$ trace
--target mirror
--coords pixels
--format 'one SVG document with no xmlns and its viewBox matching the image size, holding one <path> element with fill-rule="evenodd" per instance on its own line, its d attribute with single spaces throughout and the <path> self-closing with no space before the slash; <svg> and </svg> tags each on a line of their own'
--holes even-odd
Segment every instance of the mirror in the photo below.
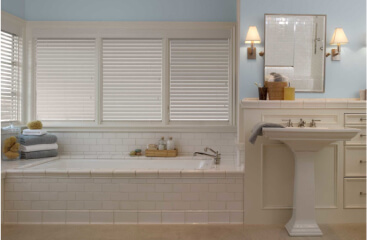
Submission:
<svg viewBox="0 0 367 240">
<path fill-rule="evenodd" d="M 265 14 L 265 79 L 273 72 L 282 74 L 290 82 L 290 86 L 295 88 L 296 92 L 324 92 L 325 72 L 325 63 L 326 19 L 326 15 L 307 15 L 273 14 Z"/>
</svg>

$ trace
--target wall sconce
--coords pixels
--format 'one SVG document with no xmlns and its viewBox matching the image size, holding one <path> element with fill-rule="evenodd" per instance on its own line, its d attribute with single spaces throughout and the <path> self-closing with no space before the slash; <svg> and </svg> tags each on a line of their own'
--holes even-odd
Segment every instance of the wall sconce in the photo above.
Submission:
<svg viewBox="0 0 367 240">
<path fill-rule="evenodd" d="M 348 40 L 342 28 L 336 28 L 330 42 L 330 45 L 337 45 L 337 47 L 336 49 L 332 49 L 332 53 L 331 53 L 333 62 L 334 61 L 340 61 L 341 49 L 340 45 L 347 44 L 348 42 Z"/>
<path fill-rule="evenodd" d="M 253 44 L 257 44 L 261 43 L 261 40 L 258 32 L 256 26 L 250 26 L 246 36 L 245 43 L 246 44 L 247 44 L 251 43 L 251 47 L 247 48 L 247 58 L 250 59 L 256 59 L 256 49 Z"/>
</svg>

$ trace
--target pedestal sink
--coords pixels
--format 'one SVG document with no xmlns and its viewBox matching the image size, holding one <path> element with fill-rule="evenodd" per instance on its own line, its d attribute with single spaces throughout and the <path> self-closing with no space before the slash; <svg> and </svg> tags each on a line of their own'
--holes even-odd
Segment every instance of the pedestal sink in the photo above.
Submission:
<svg viewBox="0 0 367 240">
<path fill-rule="evenodd" d="M 360 129 L 342 128 L 333 129 L 321 128 L 299 128 L 292 127 L 288 128 L 263 128 L 263 136 L 272 140 L 278 140 L 283 142 L 294 152 L 295 162 L 294 196 L 292 217 L 285 226 L 290 236 L 321 236 L 322 233 L 315 219 L 315 187 L 314 164 L 315 157 L 322 148 L 336 141 L 342 141 L 349 140 L 356 136 L 359 133 Z"/>
</svg>

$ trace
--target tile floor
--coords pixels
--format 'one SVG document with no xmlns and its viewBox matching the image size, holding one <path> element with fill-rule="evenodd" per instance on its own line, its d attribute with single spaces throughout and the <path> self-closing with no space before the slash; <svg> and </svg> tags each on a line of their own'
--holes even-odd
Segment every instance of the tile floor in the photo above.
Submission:
<svg viewBox="0 0 367 240">
<path fill-rule="evenodd" d="M 298 240 L 366 240 L 366 228 L 365 224 L 340 224 L 338 225 L 320 225 L 324 235 L 323 237 L 289 237 L 283 226 L 279 225 L 182 225 L 3 225 L 1 239 L 8 240 L 149 240 L 220 240 L 283 240 L 287 239 Z"/>
</svg>

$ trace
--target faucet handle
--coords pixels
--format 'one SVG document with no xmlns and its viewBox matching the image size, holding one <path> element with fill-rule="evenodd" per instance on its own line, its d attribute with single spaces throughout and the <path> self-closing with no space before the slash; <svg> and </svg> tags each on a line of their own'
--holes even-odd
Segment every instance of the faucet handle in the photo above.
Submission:
<svg viewBox="0 0 367 240">
<path fill-rule="evenodd" d="M 310 125 L 310 127 L 316 127 L 316 122 L 320 122 L 321 120 L 316 119 L 312 119 Z"/>
<path fill-rule="evenodd" d="M 291 119 L 282 119 L 282 121 L 286 121 L 287 123 L 286 122 L 286 127 L 293 127 L 293 123 L 292 123 Z"/>
<path fill-rule="evenodd" d="M 306 123 L 306 121 L 305 121 L 301 118 L 298 124 L 298 127 L 305 127 Z"/>
</svg>

